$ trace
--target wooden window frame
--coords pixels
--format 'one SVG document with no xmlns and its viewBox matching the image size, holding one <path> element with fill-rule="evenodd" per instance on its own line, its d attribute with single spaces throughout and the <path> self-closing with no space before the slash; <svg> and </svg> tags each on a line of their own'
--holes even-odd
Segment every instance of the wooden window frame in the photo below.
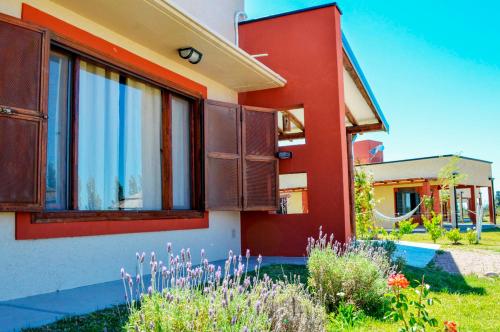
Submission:
<svg viewBox="0 0 500 332">
<path fill-rule="evenodd" d="M 50 50 L 56 50 L 70 56 L 72 63 L 70 112 L 69 157 L 68 155 L 69 171 L 68 179 L 69 185 L 69 198 L 68 202 L 69 210 L 45 210 L 32 214 L 32 222 L 36 223 L 96 221 L 124 220 L 192 219 L 204 217 L 202 174 L 203 151 L 202 144 L 202 123 L 201 104 L 203 96 L 186 90 L 176 84 L 164 79 L 150 75 L 138 69 L 58 35 L 50 32 Z M 121 77 L 131 77 L 155 86 L 161 90 L 162 105 L 161 170 L 162 195 L 162 210 L 98 210 L 94 211 L 78 210 L 78 104 L 79 63 L 81 59 L 118 72 Z M 171 124 L 171 99 L 174 94 L 189 101 L 190 105 L 190 138 L 191 210 L 172 210 L 172 193 Z M 43 204 L 45 209 L 45 197 L 43 197 Z M 43 166 L 46 173 L 46 165 Z"/>
</svg>

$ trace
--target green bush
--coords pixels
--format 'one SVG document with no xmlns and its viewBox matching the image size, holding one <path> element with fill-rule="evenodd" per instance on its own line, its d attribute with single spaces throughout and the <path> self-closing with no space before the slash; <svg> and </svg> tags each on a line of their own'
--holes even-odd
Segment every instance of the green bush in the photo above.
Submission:
<svg viewBox="0 0 500 332">
<path fill-rule="evenodd" d="M 436 214 L 433 210 L 431 219 L 429 219 L 424 215 L 422 215 L 422 216 L 424 227 L 430 236 L 433 242 L 436 243 L 437 239 L 438 239 L 444 235 L 445 231 L 445 229 L 441 226 L 442 224 L 442 214 Z"/>
<path fill-rule="evenodd" d="M 318 299 L 323 302 L 328 312 L 334 312 L 342 300 L 347 304 L 352 304 L 368 313 L 379 313 L 384 301 L 383 295 L 387 290 L 386 278 L 394 271 L 384 249 L 361 244 L 342 245 L 337 242 L 333 242 L 332 238 L 327 242 L 325 237 L 320 236 L 320 240 L 309 239 L 308 250 L 309 257 L 307 265 L 309 274 L 309 285 Z M 340 298 L 338 294 L 344 294 Z"/>
<path fill-rule="evenodd" d="M 413 218 L 412 218 L 405 220 L 398 223 L 398 225 L 397 229 L 393 230 L 391 233 L 392 236 L 398 240 L 400 240 L 404 235 L 411 234 L 418 225 L 418 223 L 413 223 Z"/>
<path fill-rule="evenodd" d="M 479 243 L 475 229 L 467 228 L 466 237 L 470 245 L 471 244 L 477 244 Z"/>
<path fill-rule="evenodd" d="M 334 313 L 330 313 L 328 317 L 327 331 L 329 332 L 349 330 L 362 324 L 366 317 L 363 311 L 358 309 L 352 304 L 347 304 L 340 302 L 336 312 Z"/>
<path fill-rule="evenodd" d="M 456 228 L 449 230 L 446 234 L 447 238 L 455 245 L 459 244 L 462 239 L 462 235 L 459 230 L 458 228 Z"/>
</svg>

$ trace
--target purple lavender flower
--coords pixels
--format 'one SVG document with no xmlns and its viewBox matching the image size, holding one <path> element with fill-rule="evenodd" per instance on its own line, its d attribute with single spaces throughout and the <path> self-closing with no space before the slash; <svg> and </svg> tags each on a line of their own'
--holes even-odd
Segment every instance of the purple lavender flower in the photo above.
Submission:
<svg viewBox="0 0 500 332">
<path fill-rule="evenodd" d="M 170 255 L 172 252 L 172 244 L 173 243 L 169 242 L 167 244 L 167 251 Z"/>
<path fill-rule="evenodd" d="M 151 296 L 153 292 L 153 290 L 152 286 L 149 286 L 147 292 L 148 290 L 148 295 Z"/>
<path fill-rule="evenodd" d="M 257 261 L 259 265 L 262 263 L 262 256 L 259 254 Z"/>
<path fill-rule="evenodd" d="M 249 259 L 250 257 L 250 251 L 248 248 L 246 251 L 246 258 Z"/>
<path fill-rule="evenodd" d="M 123 267 L 122 267 L 120 271 L 121 275 L 121 278 L 124 279 L 125 277 L 125 271 Z"/>
<path fill-rule="evenodd" d="M 255 309 L 258 315 L 260 312 L 261 306 L 261 302 L 258 300 L 257 300 L 255 305 Z"/>
<path fill-rule="evenodd" d="M 204 258 L 205 256 L 205 250 L 203 249 L 201 249 L 201 257 Z"/>
<path fill-rule="evenodd" d="M 143 263 L 145 258 L 145 252 L 142 252 L 142 253 L 140 257 L 140 263 Z"/>
</svg>

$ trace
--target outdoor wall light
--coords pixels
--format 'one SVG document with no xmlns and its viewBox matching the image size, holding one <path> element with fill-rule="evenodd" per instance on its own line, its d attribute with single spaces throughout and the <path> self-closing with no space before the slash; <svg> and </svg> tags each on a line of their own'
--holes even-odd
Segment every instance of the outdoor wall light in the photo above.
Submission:
<svg viewBox="0 0 500 332">
<path fill-rule="evenodd" d="M 279 151 L 277 154 L 277 158 L 281 160 L 290 159 L 291 159 L 293 155 L 291 151 Z"/>
<path fill-rule="evenodd" d="M 182 48 L 178 49 L 179 56 L 184 59 L 187 59 L 190 63 L 195 64 L 199 63 L 201 61 L 203 54 L 197 50 L 192 47 L 188 47 L 186 48 Z"/>
</svg>

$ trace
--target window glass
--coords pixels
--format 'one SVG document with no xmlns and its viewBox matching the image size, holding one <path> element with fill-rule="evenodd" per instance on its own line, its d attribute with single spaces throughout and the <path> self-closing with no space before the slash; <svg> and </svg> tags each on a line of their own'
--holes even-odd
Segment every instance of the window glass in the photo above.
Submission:
<svg viewBox="0 0 500 332">
<path fill-rule="evenodd" d="M 173 200 L 173 209 L 189 209 L 191 208 L 190 155 L 190 101 L 174 96 L 172 98 L 171 108 L 172 154 L 172 178 Z"/>
<path fill-rule="evenodd" d="M 78 145 L 78 202 L 80 210 L 158 210 L 162 208 L 161 181 L 161 90 L 153 86 L 135 79 L 122 77 L 119 73 L 81 60 L 79 76 Z"/>
<path fill-rule="evenodd" d="M 279 177 L 280 209 L 278 211 L 279 214 L 303 214 L 308 213 L 308 201 L 307 178 L 307 173 L 296 173 L 294 174 L 280 174 Z"/>
<path fill-rule="evenodd" d="M 396 194 L 396 209 L 397 215 L 403 215 L 411 211 L 417 207 L 420 202 L 420 197 L 418 193 L 412 188 L 399 188 Z"/>
<path fill-rule="evenodd" d="M 69 146 L 68 135 L 69 126 L 70 84 L 71 62 L 68 56 L 53 51 L 50 56 L 49 73 L 48 116 L 47 166 L 46 181 L 46 208 L 50 210 L 63 210 L 68 208 L 68 150 Z"/>
<path fill-rule="evenodd" d="M 298 108 L 283 109 L 278 112 L 278 120 L 279 142 L 279 146 L 284 146 L 301 145 L 306 143 L 305 136 L 304 107 L 296 107 Z"/>
</svg>

